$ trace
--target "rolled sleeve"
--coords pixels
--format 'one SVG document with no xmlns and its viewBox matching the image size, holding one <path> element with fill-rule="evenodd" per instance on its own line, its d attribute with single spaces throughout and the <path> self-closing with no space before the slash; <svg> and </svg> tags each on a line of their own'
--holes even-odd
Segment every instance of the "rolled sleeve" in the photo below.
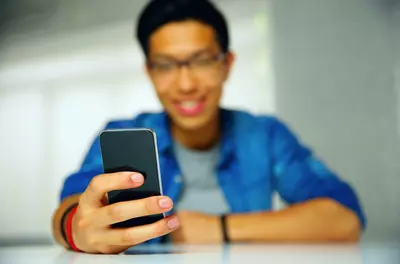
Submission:
<svg viewBox="0 0 400 264">
<path fill-rule="evenodd" d="M 65 179 L 60 195 L 60 201 L 71 195 L 82 193 L 84 192 L 92 179 L 96 176 L 103 173 L 103 168 L 101 152 L 99 136 L 97 135 L 93 141 L 78 171 L 74 172 Z M 118 128 L 118 123 L 114 122 L 109 122 L 104 129 Z"/>
<path fill-rule="evenodd" d="M 360 203 L 354 190 L 350 185 L 341 179 L 333 172 L 307 148 L 299 143 L 294 134 L 282 123 L 275 119 L 271 132 L 273 139 L 273 149 L 274 169 L 273 167 L 275 185 L 278 192 L 285 201 L 290 204 L 302 202 L 312 199 L 319 198 L 329 198 L 334 200 L 353 211 L 358 217 L 364 230 L 366 226 L 366 218 L 362 209 Z"/>
<path fill-rule="evenodd" d="M 95 176 L 103 173 L 102 161 L 101 159 L 100 146 L 98 136 L 94 141 L 89 150 L 79 170 L 76 172 L 70 175 L 65 179 L 60 195 L 60 201 L 71 195 L 82 193 L 85 191 L 90 182 Z"/>
</svg>

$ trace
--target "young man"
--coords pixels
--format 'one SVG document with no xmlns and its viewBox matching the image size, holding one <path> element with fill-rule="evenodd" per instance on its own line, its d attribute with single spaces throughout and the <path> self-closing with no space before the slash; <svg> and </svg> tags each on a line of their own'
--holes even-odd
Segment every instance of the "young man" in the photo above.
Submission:
<svg viewBox="0 0 400 264">
<path fill-rule="evenodd" d="M 79 171 L 66 179 L 61 196 L 61 203 L 53 217 L 53 228 L 56 241 L 69 248 L 65 233 L 66 221 L 73 205 L 79 205 L 72 219 L 71 233 L 74 244 L 80 251 L 102 253 L 119 253 L 134 245 L 148 240 L 159 241 L 161 236 L 171 232 L 169 239 L 177 243 L 219 243 L 228 239 L 233 242 L 302 242 L 357 241 L 365 224 L 365 218 L 354 191 L 301 144 L 287 127 L 274 117 L 254 116 L 244 112 L 221 109 L 219 105 L 224 85 L 234 62 L 234 55 L 229 49 L 228 29 L 223 15 L 207 0 L 152 0 L 144 10 L 139 20 L 137 36 L 146 56 L 147 71 L 165 111 L 157 114 L 144 113 L 132 119 L 113 121 L 107 124 L 106 129 L 144 127 L 153 129 L 157 135 L 162 181 L 165 197 L 156 197 L 110 205 L 104 202 L 105 193 L 111 190 L 136 187 L 143 183 L 143 176 L 133 173 L 118 173 L 102 176 L 102 165 L 98 138 L 94 141 Z M 174 214 L 160 221 L 150 225 L 117 230 L 108 228 L 111 224 L 135 217 L 170 211 L 175 203 Z M 290 205 L 281 211 L 272 211 L 271 195 L 274 190 Z M 223 222 L 220 215 L 225 215 Z"/>
</svg>

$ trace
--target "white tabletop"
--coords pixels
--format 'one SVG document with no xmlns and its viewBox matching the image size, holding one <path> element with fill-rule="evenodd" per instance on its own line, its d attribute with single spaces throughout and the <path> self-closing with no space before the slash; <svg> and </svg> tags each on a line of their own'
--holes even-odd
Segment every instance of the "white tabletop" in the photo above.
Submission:
<svg viewBox="0 0 400 264">
<path fill-rule="evenodd" d="M 56 263 L 81 264 L 130 263 L 140 264 L 145 263 L 172 263 L 176 264 L 199 263 L 213 264 L 232 263 L 309 263 L 307 264 L 320 263 L 327 264 L 334 263 L 359 264 L 364 263 L 395 264 L 400 263 L 400 244 L 393 244 L 378 243 L 374 244 L 346 245 L 242 245 L 220 246 L 181 246 L 173 245 L 143 246 L 145 245 L 135 247 L 122 254 L 116 255 L 97 255 L 71 252 L 57 246 L 4 247 L 0 249 L 0 263 L 36 263 L 41 264 Z"/>
</svg>

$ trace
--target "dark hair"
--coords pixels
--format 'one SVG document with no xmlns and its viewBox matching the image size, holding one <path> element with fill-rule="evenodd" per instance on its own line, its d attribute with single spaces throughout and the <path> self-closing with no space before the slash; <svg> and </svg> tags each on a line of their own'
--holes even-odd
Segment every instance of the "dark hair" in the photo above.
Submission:
<svg viewBox="0 0 400 264">
<path fill-rule="evenodd" d="M 196 20 L 206 24 L 214 28 L 217 36 L 217 39 L 224 53 L 229 50 L 229 35 L 226 20 L 223 14 L 208 0 L 151 0 L 141 13 L 138 21 L 137 32 L 136 36 L 146 56 L 148 55 L 149 49 L 148 45 L 151 34 L 159 28 L 164 25 L 171 22 L 176 22 L 188 20 Z"/>
</svg>

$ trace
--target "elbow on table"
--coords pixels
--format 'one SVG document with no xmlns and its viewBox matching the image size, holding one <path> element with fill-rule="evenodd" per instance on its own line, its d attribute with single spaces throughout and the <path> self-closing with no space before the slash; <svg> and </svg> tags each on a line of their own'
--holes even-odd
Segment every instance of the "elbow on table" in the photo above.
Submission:
<svg viewBox="0 0 400 264">
<path fill-rule="evenodd" d="M 362 234 L 362 225 L 360 220 L 357 214 L 352 210 L 348 208 L 336 201 L 332 199 L 327 199 L 328 207 L 332 208 L 331 212 L 333 212 L 334 221 L 335 225 L 334 232 L 334 240 L 344 242 L 359 242 L 361 238 Z"/>
</svg>

